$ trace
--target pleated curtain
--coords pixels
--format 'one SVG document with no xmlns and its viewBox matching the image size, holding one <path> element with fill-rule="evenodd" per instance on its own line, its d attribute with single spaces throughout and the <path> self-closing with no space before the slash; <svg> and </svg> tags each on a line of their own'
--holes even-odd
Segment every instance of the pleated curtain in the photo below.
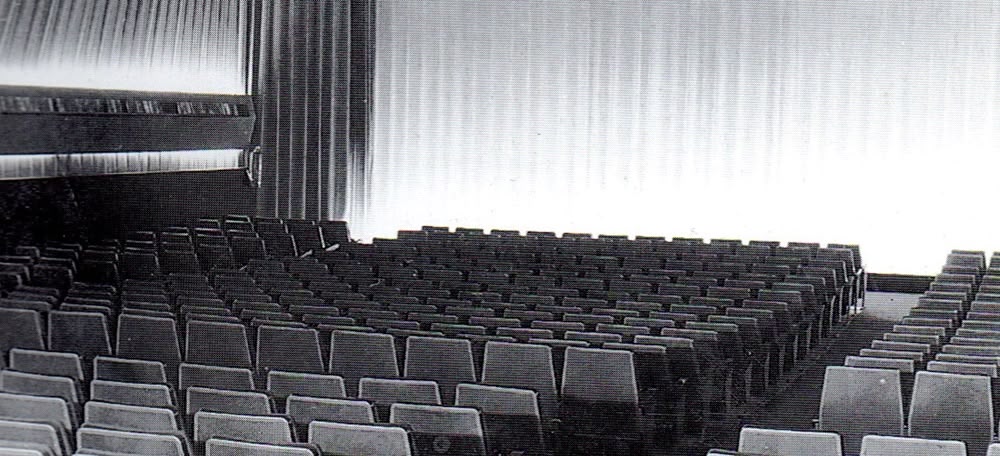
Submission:
<svg viewBox="0 0 1000 456">
<path fill-rule="evenodd" d="M 349 176 L 357 171 L 355 153 L 363 154 L 366 128 L 352 134 L 352 98 L 365 97 L 366 84 L 352 81 L 352 64 L 365 64 L 352 57 L 352 49 L 360 48 L 359 43 L 352 44 L 352 32 L 367 27 L 363 17 L 352 27 L 352 16 L 363 12 L 364 2 L 343 0 L 288 1 L 284 0 L 257 0 L 254 5 L 257 24 L 255 66 L 255 99 L 259 109 L 258 125 L 263 167 L 257 213 L 262 216 L 324 220 L 343 218 L 347 199 Z M 361 121 L 367 118 L 366 107 L 362 103 L 359 108 Z"/>
</svg>

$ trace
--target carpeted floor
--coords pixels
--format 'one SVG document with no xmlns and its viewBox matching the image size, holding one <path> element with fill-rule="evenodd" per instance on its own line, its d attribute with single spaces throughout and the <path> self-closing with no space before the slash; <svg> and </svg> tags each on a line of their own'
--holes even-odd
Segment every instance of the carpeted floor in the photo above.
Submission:
<svg viewBox="0 0 1000 456">
<path fill-rule="evenodd" d="M 706 436 L 718 448 L 735 449 L 738 443 L 739 427 L 749 425 L 776 429 L 805 430 L 813 429 L 813 420 L 817 418 L 826 365 L 842 365 L 846 356 L 857 354 L 860 349 L 868 347 L 873 339 L 881 339 L 882 333 L 891 331 L 893 326 L 916 304 L 918 295 L 893 293 L 869 292 L 866 296 L 864 310 L 850 317 L 847 323 L 835 328 L 834 334 L 822 342 L 807 359 L 800 361 L 793 372 L 786 375 L 781 385 L 774 388 L 774 392 L 765 403 L 747 409 L 739 421 L 732 428 L 715 430 L 713 435 Z"/>
</svg>

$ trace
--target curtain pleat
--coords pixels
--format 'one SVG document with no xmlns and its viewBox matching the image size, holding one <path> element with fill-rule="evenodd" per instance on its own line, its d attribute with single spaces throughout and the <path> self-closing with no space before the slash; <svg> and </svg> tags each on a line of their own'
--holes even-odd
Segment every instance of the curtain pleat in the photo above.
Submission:
<svg viewBox="0 0 1000 456">
<path fill-rule="evenodd" d="M 349 18 L 350 0 L 321 0 L 305 2 L 290 2 L 275 0 L 259 0 L 255 3 L 257 30 L 255 36 L 259 44 L 257 62 L 253 72 L 256 78 L 255 97 L 262 110 L 258 120 L 264 172 L 258 204 L 259 215 L 324 220 L 342 218 L 346 192 L 338 163 L 343 163 L 350 140 L 347 127 L 351 95 L 345 88 L 349 75 L 343 69 L 351 64 L 340 59 L 350 59 Z"/>
<path fill-rule="evenodd" d="M 246 94 L 246 71 L 247 17 L 242 12 L 248 0 L 0 0 L 0 84 L 79 88 L 201 93 Z"/>
</svg>

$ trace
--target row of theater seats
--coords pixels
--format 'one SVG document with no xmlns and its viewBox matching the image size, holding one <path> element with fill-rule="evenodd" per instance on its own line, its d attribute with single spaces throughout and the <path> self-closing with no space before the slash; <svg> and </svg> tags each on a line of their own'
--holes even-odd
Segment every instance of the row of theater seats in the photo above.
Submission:
<svg viewBox="0 0 1000 456">
<path fill-rule="evenodd" d="M 403 436 L 411 444 L 397 445 L 398 454 L 670 454 L 673 440 L 700 432 L 704 421 L 753 394 L 760 394 L 860 297 L 861 264 L 856 249 L 755 243 L 445 232 L 436 229 L 402 233 L 399 239 L 344 245 L 338 250 L 286 257 L 287 250 L 268 251 L 236 269 L 214 265 L 208 272 L 153 272 L 111 284 L 72 283 L 35 308 L 5 301 L 0 389 L 10 405 L 0 410 L 0 416 L 18 422 L 41 417 L 24 415 L 25 402 L 41 396 L 52 403 L 48 419 L 64 453 L 166 444 L 149 454 L 199 454 L 221 438 L 294 446 L 280 451 L 354 454 Z M 285 454 L 218 441 L 217 454 Z M 407 413 L 424 413 L 414 424 L 401 417 Z M 244 233 L 273 221 L 251 221 Z M 162 249 L 162 233 L 153 246 L 156 256 Z"/>
<path fill-rule="evenodd" d="M 825 448 L 823 454 L 902 455 L 916 454 L 989 456 L 1000 455 L 1000 444 L 994 444 L 999 395 L 992 395 L 1000 363 L 1000 256 L 995 253 L 987 269 L 984 252 L 955 251 L 948 255 L 946 264 L 908 316 L 856 356 L 848 356 L 843 366 L 827 366 L 817 424 L 818 432 L 770 431 L 769 448 Z M 740 450 L 757 451 L 761 446 L 741 443 Z M 777 452 L 768 454 L 799 454 Z"/>
</svg>

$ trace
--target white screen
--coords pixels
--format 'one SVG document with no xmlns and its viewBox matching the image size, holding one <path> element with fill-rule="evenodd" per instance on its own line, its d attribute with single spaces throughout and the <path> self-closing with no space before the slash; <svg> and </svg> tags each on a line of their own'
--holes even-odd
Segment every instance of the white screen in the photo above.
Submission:
<svg viewBox="0 0 1000 456">
<path fill-rule="evenodd" d="M 368 196 L 364 213 L 352 214 L 352 231 L 364 238 L 393 235 L 395 230 L 428 224 L 622 234 L 645 234 L 799 241 L 859 243 L 869 271 L 928 274 L 939 270 L 950 248 L 1000 250 L 1000 231 L 994 229 L 991 203 L 998 146 L 998 82 L 1000 2 L 850 0 L 823 2 L 740 0 L 695 1 L 531 0 L 380 0 L 377 11 L 376 62 Z"/>
</svg>

